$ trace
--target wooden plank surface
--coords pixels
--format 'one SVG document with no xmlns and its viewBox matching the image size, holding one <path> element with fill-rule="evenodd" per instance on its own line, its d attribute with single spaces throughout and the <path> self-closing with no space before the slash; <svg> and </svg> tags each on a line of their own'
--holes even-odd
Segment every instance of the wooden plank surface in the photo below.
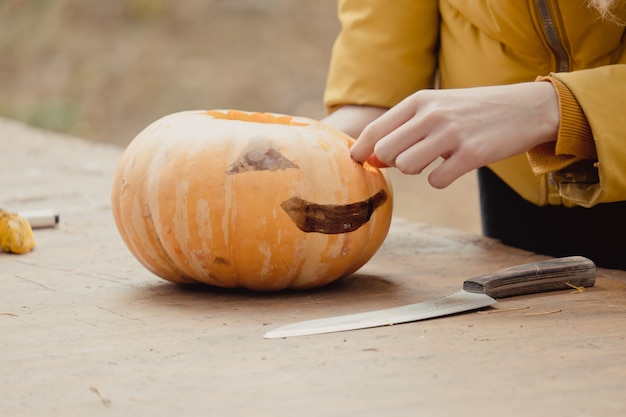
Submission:
<svg viewBox="0 0 626 417">
<path fill-rule="evenodd" d="M 543 258 L 472 234 L 394 219 L 391 234 L 375 258 L 355 275 L 315 291 L 266 294 L 195 286 L 182 287 L 164 282 L 143 269 L 126 250 L 115 229 L 110 212 L 109 196 L 111 176 L 123 149 L 32 129 L 10 121 L 0 121 L 0 206 L 12 210 L 54 208 L 62 214 L 59 228 L 36 230 L 37 249 L 28 255 L 0 255 L 0 416 L 177 416 L 195 415 L 244 416 L 437 416 L 477 414 L 488 416 L 625 416 L 624 382 L 626 378 L 626 272 L 599 269 L 596 286 L 581 293 L 570 291 L 504 299 L 491 309 L 427 321 L 351 332 L 273 340 L 262 339 L 265 331 L 291 322 L 419 302 L 457 290 L 465 278 Z"/>
</svg>

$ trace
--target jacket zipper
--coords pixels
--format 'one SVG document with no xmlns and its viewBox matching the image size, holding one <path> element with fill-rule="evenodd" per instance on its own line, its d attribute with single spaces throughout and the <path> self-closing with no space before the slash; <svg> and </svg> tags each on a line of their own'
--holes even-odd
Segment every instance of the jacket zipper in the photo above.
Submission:
<svg viewBox="0 0 626 417">
<path fill-rule="evenodd" d="M 568 54 L 563 45 L 563 43 L 558 33 L 548 4 L 548 0 L 536 0 L 536 4 L 542 21 L 545 34 L 549 45 L 555 54 L 555 57 L 557 61 L 557 65 L 556 65 L 558 72 L 565 72 L 569 71 L 569 59 Z"/>
</svg>

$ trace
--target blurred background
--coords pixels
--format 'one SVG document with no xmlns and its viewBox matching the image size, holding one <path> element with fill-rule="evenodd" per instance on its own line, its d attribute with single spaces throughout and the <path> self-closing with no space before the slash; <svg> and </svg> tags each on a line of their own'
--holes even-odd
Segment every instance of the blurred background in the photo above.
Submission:
<svg viewBox="0 0 626 417">
<path fill-rule="evenodd" d="M 21 120 L 38 127 L 70 133 L 88 139 L 125 145 L 147 124 L 166 114 L 183 110 L 218 108 L 279 112 L 319 118 L 324 114 L 321 99 L 332 42 L 339 29 L 334 0 L 2 0 L 0 6 L 0 116 Z"/>
<path fill-rule="evenodd" d="M 0 0 L 0 117 L 18 120 L 39 128 L 65 133 L 91 140 L 126 146 L 138 132 L 155 120 L 167 114 L 185 110 L 226 108 L 283 113 L 319 119 L 325 115 L 322 98 L 332 45 L 340 27 L 336 12 L 336 0 Z M 445 190 L 433 190 L 426 182 L 427 173 L 408 177 L 390 169 L 396 195 L 395 214 L 415 220 L 480 233 L 475 175 L 470 173 Z"/>
</svg>

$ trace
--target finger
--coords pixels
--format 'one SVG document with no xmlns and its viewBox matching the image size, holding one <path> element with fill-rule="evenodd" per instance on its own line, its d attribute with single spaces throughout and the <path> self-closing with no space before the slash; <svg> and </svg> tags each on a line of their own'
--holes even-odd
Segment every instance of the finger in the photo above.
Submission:
<svg viewBox="0 0 626 417">
<path fill-rule="evenodd" d="M 395 159 L 394 164 L 400 172 L 411 175 L 416 174 L 420 174 L 425 168 L 438 159 L 441 154 L 441 150 L 436 147 L 436 142 L 431 137 L 427 137 L 409 147 L 400 153 Z"/>
<path fill-rule="evenodd" d="M 352 158 L 358 162 L 362 163 L 374 153 L 374 148 L 379 141 L 390 133 L 397 129 L 409 120 L 414 113 L 410 107 L 406 106 L 396 106 L 385 113 L 366 127 L 358 138 L 355 144 L 351 147 L 350 151 Z"/>
<path fill-rule="evenodd" d="M 415 174 L 419 174 L 430 165 L 439 159 L 443 160 L 437 167 L 433 169 L 428 178 L 430 185 L 436 188 L 445 188 L 461 176 L 473 169 L 478 167 L 479 160 L 478 155 L 470 151 L 474 148 L 468 147 L 460 147 L 457 142 L 441 132 L 432 132 L 422 140 L 414 144 L 399 155 L 395 160 L 395 165 L 402 173 L 411 175 Z"/>
<path fill-rule="evenodd" d="M 458 146 L 458 142 L 454 140 L 454 136 L 450 136 L 446 130 L 436 123 L 437 119 L 419 117 L 414 117 L 411 122 L 405 125 L 414 124 L 416 126 L 409 126 L 408 133 L 414 135 L 418 135 L 419 139 L 408 136 L 403 139 L 398 138 L 396 139 L 401 147 L 393 161 L 395 166 L 402 172 L 406 174 L 419 174 L 428 166 L 441 157 L 445 159 L 452 155 Z M 375 152 L 381 161 L 388 163 L 385 155 L 381 156 L 377 147 Z M 384 141 L 380 141 L 378 145 L 383 148 L 387 139 L 385 137 Z M 400 130 L 394 133 L 401 134 Z"/>
<path fill-rule="evenodd" d="M 378 133 L 372 133 L 373 128 L 370 128 L 371 124 L 363 130 L 363 131 L 354 144 L 350 147 L 350 154 L 354 160 L 360 163 L 364 163 L 370 155 L 371 156 L 374 152 L 374 147 L 379 138 L 378 137 Z"/>
<path fill-rule="evenodd" d="M 429 174 L 428 181 L 431 186 L 438 189 L 444 188 L 448 186 L 465 174 L 478 167 L 473 164 L 470 159 L 466 158 L 459 153 L 455 153 L 450 158 L 446 159 Z"/>
</svg>

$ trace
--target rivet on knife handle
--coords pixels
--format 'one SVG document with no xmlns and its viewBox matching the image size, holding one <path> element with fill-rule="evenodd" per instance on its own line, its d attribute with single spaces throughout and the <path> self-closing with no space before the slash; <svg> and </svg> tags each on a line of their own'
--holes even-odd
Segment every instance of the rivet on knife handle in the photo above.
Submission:
<svg viewBox="0 0 626 417">
<path fill-rule="evenodd" d="M 495 298 L 501 298 L 543 292 L 567 289 L 573 287 L 591 287 L 595 284 L 596 269 L 595 264 L 590 260 L 581 256 L 570 256 L 525 264 L 502 269 L 493 273 L 465 281 L 463 287 L 466 291 L 476 293 L 483 293 Z"/>
</svg>

